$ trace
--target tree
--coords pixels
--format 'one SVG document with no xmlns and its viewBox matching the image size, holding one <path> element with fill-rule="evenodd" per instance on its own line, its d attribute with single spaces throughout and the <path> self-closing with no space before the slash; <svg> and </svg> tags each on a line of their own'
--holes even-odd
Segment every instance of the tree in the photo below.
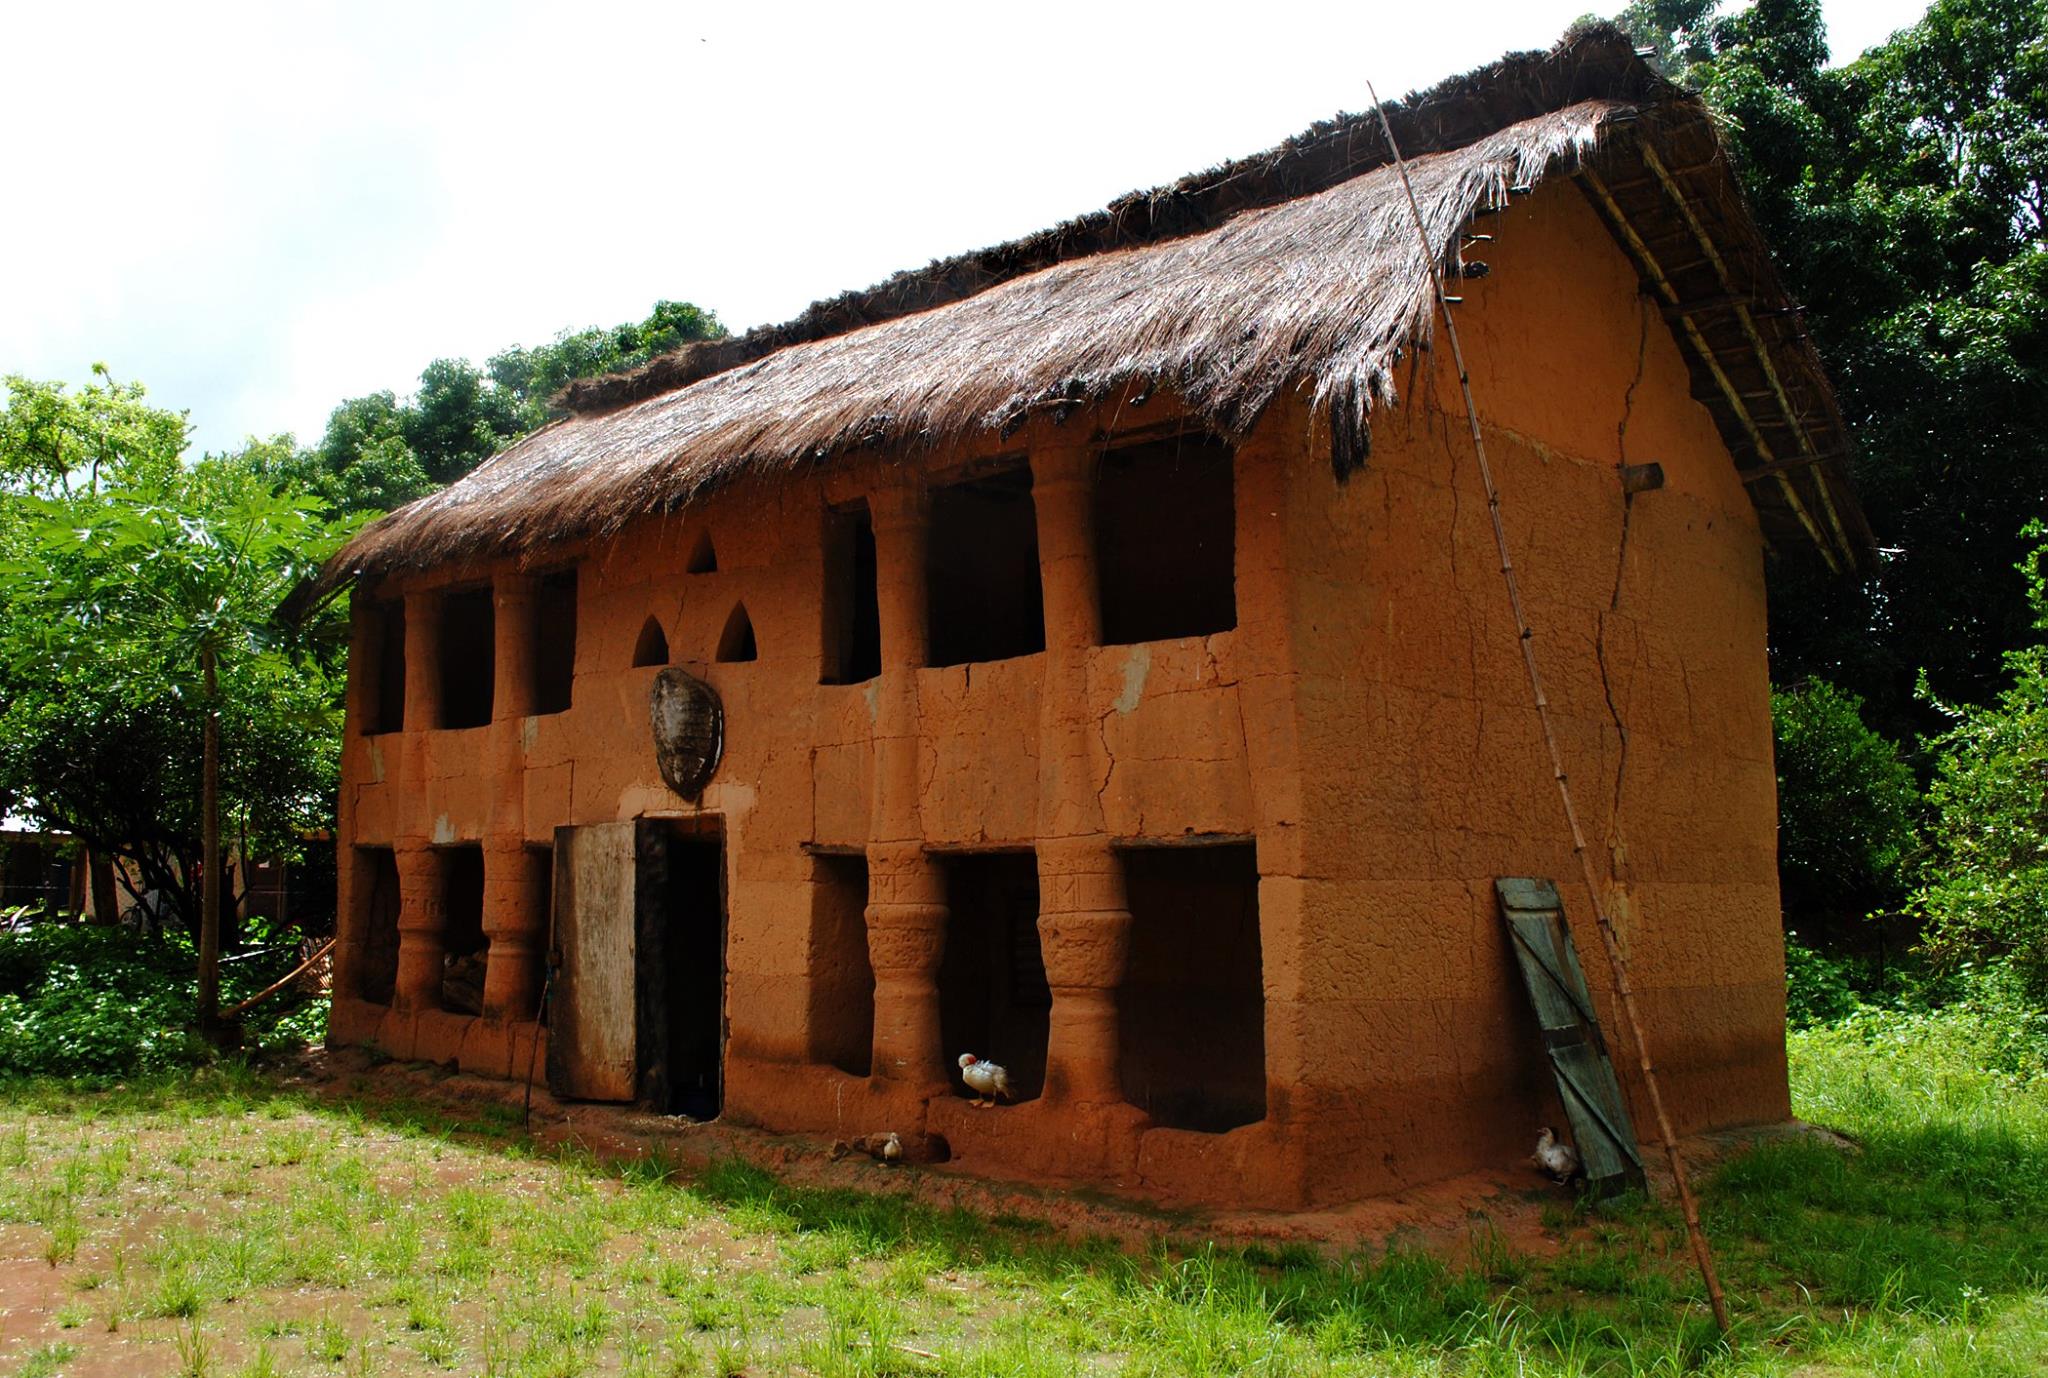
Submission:
<svg viewBox="0 0 2048 1378">
<path fill-rule="evenodd" d="M 322 636 L 338 642 L 334 613 L 295 628 L 274 621 L 278 603 L 336 547 L 348 528 L 328 522 L 323 504 L 277 484 L 253 465 L 217 458 L 182 467 L 183 417 L 143 428 L 158 442 L 149 452 L 121 453 L 111 432 L 96 437 L 115 458 L 89 486 L 49 462 L 8 492 L 0 569 L 6 591 L 0 635 L 0 778 L 30 816 L 131 860 L 189 917 L 197 909 L 199 1015 L 205 1027 L 218 1013 L 223 814 L 262 834 L 321 813 L 331 797 L 339 679 L 318 657 Z M 46 412 L 91 437 L 92 406 L 66 408 L 61 387 L 10 384 L 10 398 L 27 397 L 30 416 L 10 417 L 0 436 L 47 437 Z M 196 907 L 189 892 L 195 871 L 201 879 Z M 32 469 L 17 449 L 13 469 Z M 126 401 L 144 408 L 138 388 Z"/>
<path fill-rule="evenodd" d="M 1835 939 L 1875 910 L 1893 908 L 1903 896 L 1920 798 L 1913 774 L 1896 745 L 1864 724 L 1860 699 L 1824 680 L 1772 693 L 1780 822 L 1778 841 L 1779 869 L 1784 907 L 1803 933 Z"/>
<path fill-rule="evenodd" d="M 288 435 L 250 443 L 242 452 L 264 473 L 316 493 L 343 512 L 385 511 L 452 483 L 515 440 L 553 419 L 552 398 L 573 379 L 627 369 L 692 341 L 722 338 L 725 332 L 713 314 L 688 303 L 660 301 L 644 321 L 564 333 L 538 348 L 513 347 L 490 357 L 481 370 L 462 359 L 437 359 L 423 370 L 418 391 L 406 400 L 387 390 L 345 400 L 331 414 L 319 445 L 300 450 Z"/>
<path fill-rule="evenodd" d="M 2043 240 L 2044 180 L 2048 180 L 2048 0 L 1936 0 L 1922 21 L 1843 67 L 1829 69 L 1818 0 L 1766 0 L 1727 16 L 1700 0 L 1639 0 L 1621 18 L 1722 115 L 1746 190 L 1834 378 L 1856 442 L 1855 477 L 1887 559 L 1861 586 L 1788 566 L 1772 579 L 1773 666 L 1781 683 L 1823 676 L 1866 699 L 1876 722 L 1897 738 L 1937 725 L 1913 687 L 1922 668 L 1941 698 L 1976 703 L 1996 692 L 2005 650 L 2026 640 L 2031 615 L 2004 572 L 2025 553 L 2019 529 L 2048 508 L 2048 259 Z"/>
</svg>

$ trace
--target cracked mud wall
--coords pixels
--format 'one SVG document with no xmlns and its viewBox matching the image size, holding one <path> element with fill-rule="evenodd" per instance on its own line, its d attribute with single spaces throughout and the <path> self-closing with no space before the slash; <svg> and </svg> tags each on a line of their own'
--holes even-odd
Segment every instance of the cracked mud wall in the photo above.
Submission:
<svg viewBox="0 0 2048 1378">
<path fill-rule="evenodd" d="M 1491 276 L 1463 284 L 1458 320 L 1509 539 L 1577 806 L 1610 894 L 1680 1132 L 1787 1116 L 1762 549 L 1754 514 L 1664 322 L 1638 294 L 1634 274 L 1572 185 L 1559 182 L 1489 223 Z M 1307 1072 L 1287 1103 L 1339 1197 L 1518 1157 L 1556 1108 L 1490 890 L 1495 875 L 1540 875 L 1557 879 L 1640 1133 L 1650 1121 L 1609 993 L 1611 982 L 1541 740 L 1447 347 L 1414 355 L 1401 407 L 1378 416 L 1370 465 L 1343 487 L 1295 481 L 1289 508 L 1304 796 L 1299 908 L 1305 941 L 1269 971 L 1269 1040 Z M 1624 504 L 1618 465 L 1661 463 L 1666 485 Z"/>
</svg>

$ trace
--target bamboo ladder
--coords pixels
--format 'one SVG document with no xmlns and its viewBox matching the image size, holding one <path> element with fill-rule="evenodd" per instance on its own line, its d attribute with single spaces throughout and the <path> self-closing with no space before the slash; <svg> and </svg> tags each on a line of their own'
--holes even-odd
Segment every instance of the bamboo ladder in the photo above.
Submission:
<svg viewBox="0 0 2048 1378">
<path fill-rule="evenodd" d="M 1729 1336 L 1732 1324 L 1709 1243 L 1703 1230 L 1674 1127 L 1666 1109 L 1636 1003 L 1627 962 L 1599 886 L 1570 789 L 1534 650 L 1534 633 L 1523 604 L 1502 521 L 1500 496 L 1486 453 L 1472 389 L 1444 280 L 1441 256 L 1432 249 L 1405 162 L 1382 103 L 1369 81 L 1368 90 L 1404 191 L 1456 368 L 1478 472 L 1483 484 L 1503 580 L 1515 619 L 1525 672 L 1545 742 L 1573 848 L 1613 976 L 1614 989 L 1630 1033 L 1646 1091 L 1669 1162 L 1694 1258 L 1705 1284 L 1716 1324 L 1724 1337 Z"/>
</svg>

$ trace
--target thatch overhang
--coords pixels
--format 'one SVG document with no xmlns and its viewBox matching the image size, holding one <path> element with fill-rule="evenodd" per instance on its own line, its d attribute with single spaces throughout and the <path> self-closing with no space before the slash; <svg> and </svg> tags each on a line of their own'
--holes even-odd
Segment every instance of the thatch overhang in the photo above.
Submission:
<svg viewBox="0 0 2048 1378">
<path fill-rule="evenodd" d="M 909 457 L 1140 387 L 1172 390 L 1196 420 L 1240 438 L 1282 388 L 1304 388 L 1327 423 L 1340 476 L 1364 462 L 1372 407 L 1392 402 L 1396 353 L 1432 333 L 1432 280 L 1376 116 L 1340 116 L 1266 153 L 1119 200 L 1104 210 L 1022 240 L 939 263 L 815 306 L 792 322 L 688 348 L 627 374 L 575 384 L 559 399 L 570 415 L 514 444 L 459 482 L 374 522 L 326 566 L 320 586 L 461 561 L 544 558 L 550 546 L 610 532 L 744 474 L 786 472 L 862 449 Z M 1519 54 L 1388 106 L 1435 253 L 1449 261 L 1470 223 L 1547 178 L 1576 178 L 1668 320 L 1751 493 L 1773 552 L 1812 551 L 1838 572 L 1868 567 L 1875 543 L 1848 480 L 1846 431 L 1825 373 L 1746 206 L 1708 111 L 1645 64 L 1618 29 L 1587 24 L 1544 53 Z"/>
</svg>

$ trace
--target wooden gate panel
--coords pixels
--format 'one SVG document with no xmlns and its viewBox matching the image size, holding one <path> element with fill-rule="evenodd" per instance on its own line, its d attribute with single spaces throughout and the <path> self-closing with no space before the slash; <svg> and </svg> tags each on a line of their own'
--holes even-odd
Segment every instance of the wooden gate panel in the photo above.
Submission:
<svg viewBox="0 0 2048 1378">
<path fill-rule="evenodd" d="M 1644 1186 L 1644 1173 L 1638 1145 L 1554 883 L 1540 878 L 1497 878 L 1496 889 L 1509 936 L 1543 1036 L 1546 1051 L 1589 1184 L 1599 1192 Z"/>
<path fill-rule="evenodd" d="M 632 1101 L 637 1094 L 636 943 L 639 850 L 637 821 L 557 828 L 555 843 L 555 943 L 549 959 L 555 968 L 549 1009 L 548 1085 L 555 1094 L 583 1100 Z"/>
</svg>

